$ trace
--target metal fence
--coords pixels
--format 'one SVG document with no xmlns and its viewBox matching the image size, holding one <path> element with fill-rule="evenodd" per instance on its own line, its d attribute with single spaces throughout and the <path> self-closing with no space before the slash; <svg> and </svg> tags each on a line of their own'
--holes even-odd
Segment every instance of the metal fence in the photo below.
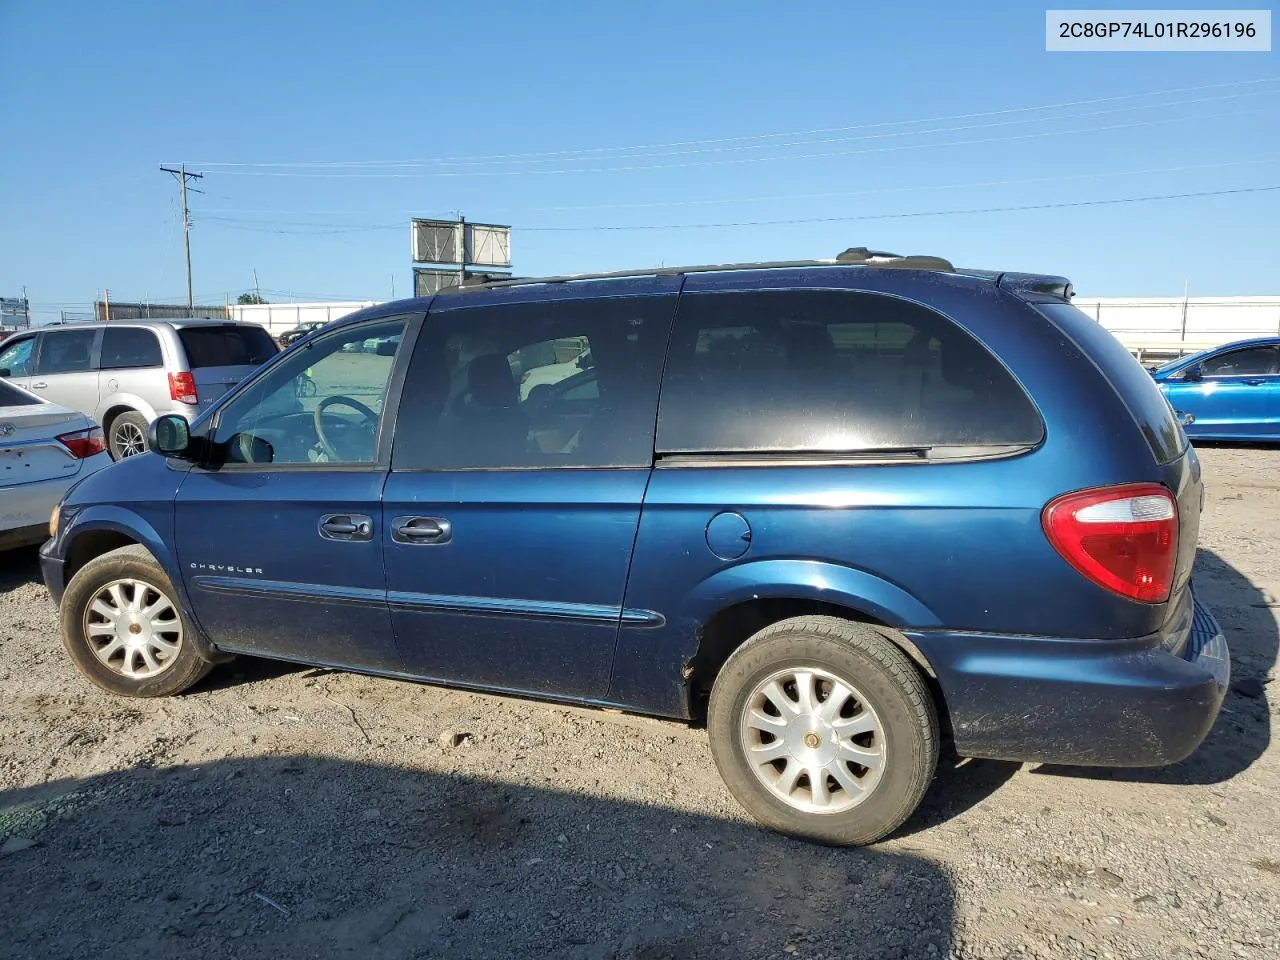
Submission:
<svg viewBox="0 0 1280 960">
<path fill-rule="evenodd" d="M 191 307 L 181 305 L 95 301 L 94 318 L 98 320 L 132 320 L 178 318 L 197 318 L 230 319 L 226 305 L 203 306 L 199 305 Z"/>
</svg>

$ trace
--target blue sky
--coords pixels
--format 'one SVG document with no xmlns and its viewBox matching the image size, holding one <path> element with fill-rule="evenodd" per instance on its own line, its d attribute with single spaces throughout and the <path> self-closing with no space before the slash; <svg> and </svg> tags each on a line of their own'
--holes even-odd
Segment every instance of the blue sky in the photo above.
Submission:
<svg viewBox="0 0 1280 960">
<path fill-rule="evenodd" d="M 387 298 L 411 288 L 407 219 L 462 211 L 472 220 L 511 223 L 517 273 L 576 272 L 652 265 L 829 256 L 850 245 L 944 255 L 963 265 L 1065 273 L 1083 295 L 1180 295 L 1186 280 L 1193 295 L 1280 295 L 1280 191 L 1109 205 L 911 217 L 896 215 L 1280 186 L 1280 64 L 1275 53 L 1046 53 L 1043 4 L 978 4 L 584 3 L 264 2 L 79 4 L 0 0 L 0 296 L 16 296 L 24 283 L 39 320 L 86 306 L 103 286 L 118 300 L 182 298 L 185 291 L 176 186 L 158 164 L 183 162 L 206 175 L 192 199 L 194 285 L 198 301 L 219 302 L 252 286 L 255 267 L 266 298 Z"/>
</svg>

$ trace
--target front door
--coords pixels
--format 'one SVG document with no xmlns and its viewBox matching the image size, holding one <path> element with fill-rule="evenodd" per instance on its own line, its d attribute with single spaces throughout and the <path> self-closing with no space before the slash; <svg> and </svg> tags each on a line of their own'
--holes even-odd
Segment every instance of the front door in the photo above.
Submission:
<svg viewBox="0 0 1280 960">
<path fill-rule="evenodd" d="M 99 395 L 97 364 L 97 351 L 100 328 L 70 329 L 44 331 L 40 336 L 39 353 L 30 386 L 33 391 L 47 400 L 82 412 L 91 417 L 96 417 Z"/>
<path fill-rule="evenodd" d="M 414 318 L 396 316 L 345 326 L 282 358 L 251 382 L 214 415 L 209 434 L 216 466 L 193 468 L 179 490 L 176 507 L 176 536 L 179 558 L 196 618 L 215 644 L 224 649 L 337 666 L 399 670 L 385 593 L 380 500 L 386 476 L 386 441 L 380 438 L 400 342 Z M 361 349 L 371 337 L 380 344 L 374 353 Z"/>
<path fill-rule="evenodd" d="M 1277 434 L 1280 411 L 1276 408 L 1277 348 L 1273 346 L 1256 346 L 1227 351 L 1209 356 L 1198 364 L 1199 379 L 1166 381 L 1167 395 L 1189 436 L 1215 436 L 1244 438 L 1269 436 Z"/>
<path fill-rule="evenodd" d="M 386 553 L 388 595 L 396 636 L 407 671 L 426 678 L 581 699 L 601 698 L 607 693 L 620 621 L 650 616 L 622 609 L 631 556 L 649 473 L 662 359 L 674 309 L 677 278 L 657 278 L 651 295 L 605 300 L 574 298 L 553 302 L 495 305 L 486 293 L 437 300 L 415 349 L 398 415 L 392 469 L 384 495 L 382 536 Z"/>
</svg>

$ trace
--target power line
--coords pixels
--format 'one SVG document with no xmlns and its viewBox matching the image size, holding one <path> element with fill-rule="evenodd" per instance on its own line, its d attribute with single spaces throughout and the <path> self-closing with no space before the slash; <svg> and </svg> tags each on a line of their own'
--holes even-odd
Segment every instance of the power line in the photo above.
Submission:
<svg viewBox="0 0 1280 960">
<path fill-rule="evenodd" d="M 824 159 L 921 149 L 938 149 L 963 146 L 1032 140 L 1047 137 L 1073 136 L 1187 121 L 1206 121 L 1263 112 L 1266 108 L 1252 108 L 1236 111 L 1216 113 L 1210 116 L 1188 116 L 1146 119 L 1133 122 L 1001 136 L 955 140 L 938 143 L 922 143 L 805 154 L 798 154 L 647 164 L 636 164 L 608 167 L 576 167 L 548 169 L 462 171 L 423 171 L 391 173 L 357 171 L 341 173 L 317 173 L 290 171 L 230 170 L 224 173 L 229 176 L 321 179 L 407 179 L 528 176 L 533 175 L 570 175 L 596 173 L 623 173 L 640 171 Z"/>
<path fill-rule="evenodd" d="M 923 191 L 979 188 L 1088 180 L 1119 177 L 1148 175 L 1277 163 L 1280 158 L 1225 161 L 1211 163 L 1121 171 L 1065 175 L 1048 177 L 1018 178 L 943 184 L 898 186 L 850 191 L 820 192 L 800 194 L 662 201 L 614 204 L 571 205 L 529 208 L 528 212 L 558 212 L 698 206 L 743 203 L 774 202 L 816 199 L 829 199 Z"/>
<path fill-rule="evenodd" d="M 1280 157 L 1217 161 L 1208 163 L 1026 178 L 1016 178 L 936 184 L 916 184 L 855 190 L 784 194 L 617 203 L 497 208 L 511 218 L 519 214 L 538 213 L 671 208 L 874 196 L 890 194 L 1082 181 L 1133 176 L 1144 176 L 1280 163 Z M 201 212 L 203 221 L 258 227 L 260 232 L 276 232 L 272 227 L 317 227 L 344 230 L 403 229 L 404 223 L 330 222 L 231 217 L 225 214 L 279 214 L 289 216 L 337 217 L 358 215 L 358 211 L 342 210 L 334 211 L 276 210 L 255 208 L 210 208 Z M 420 216 L 445 217 L 446 213 L 424 213 Z"/>
<path fill-rule="evenodd" d="M 904 193 L 1082 181 L 1131 176 L 1140 176 L 1280 163 L 1280 158 L 1219 161 L 1209 163 L 1042 177 L 1018 178 L 939 184 L 917 184 L 846 191 L 835 191 L 780 195 L 659 201 L 634 203 L 555 206 L 526 208 L 526 213 L 673 208 L 742 203 L 754 203 L 875 196 Z M 273 213 L 253 208 L 241 209 L 211 209 L 201 216 L 204 221 L 253 232 L 295 234 L 331 231 L 335 233 L 403 229 L 403 222 L 327 222 L 219 216 L 228 213 Z M 347 214 L 353 211 L 326 211 L 312 214 L 318 216 Z M 295 216 L 310 215 L 305 211 L 274 211 Z M 505 208 L 512 216 L 518 208 Z M 281 231 L 282 227 L 301 228 Z"/>
<path fill-rule="evenodd" d="M 726 145 L 673 150 L 656 150 L 603 158 L 607 160 L 635 160 L 653 157 L 666 157 L 781 149 L 829 144 L 948 134 L 975 130 L 1067 120 L 1073 121 L 1139 110 L 1165 109 L 1275 94 L 1279 89 L 1253 90 L 1221 96 L 1205 97 L 1154 104 L 1136 104 L 1057 117 L 1051 116 L 998 120 L 993 122 L 965 124 L 916 130 L 902 130 L 818 139 L 786 140 L 775 143 Z M 445 164 L 479 166 L 529 164 L 585 160 L 585 156 L 490 160 L 481 159 L 467 160 L 352 161 L 295 164 L 273 163 L 244 165 L 261 168 L 308 168 L 341 169 L 352 175 L 364 169 L 403 169 Z"/>
<path fill-rule="evenodd" d="M 980 207 L 879 214 L 700 223 L 563 226 L 522 226 L 520 232 L 611 232 L 732 228 L 896 219 L 1099 206 L 1270 192 L 1280 190 L 1280 185 L 1139 196 L 1108 199 Z M 403 230 L 404 222 L 389 224 L 371 224 L 319 231 L 303 229 L 283 230 L 239 224 L 228 220 L 224 225 L 230 228 L 257 232 L 302 235 L 323 235 L 333 233 Z"/>
<path fill-rule="evenodd" d="M 1234 81 L 1078 100 L 940 116 L 791 131 L 674 141 L 659 143 L 605 147 L 593 147 L 564 150 L 432 158 L 404 161 L 300 161 L 269 163 L 238 161 L 202 161 L 197 165 L 224 167 L 253 167 L 340 168 L 353 166 L 471 162 L 513 160 L 533 158 L 566 158 L 584 155 L 746 142 L 757 140 L 780 139 L 926 123 L 944 122 L 1077 107 L 1220 89 L 1262 85 L 1280 81 L 1280 77 L 1268 77 L 1251 80 Z"/>
<path fill-rule="evenodd" d="M 1280 190 L 1280 185 L 1268 186 L 1084 201 L 1075 201 L 1020 205 L 863 215 L 713 223 L 612 226 L 552 227 L 521 227 L 521 232 L 566 232 L 701 229 L 766 226 L 879 220 L 1005 212 L 1096 206 L 1268 192 Z"/>
</svg>

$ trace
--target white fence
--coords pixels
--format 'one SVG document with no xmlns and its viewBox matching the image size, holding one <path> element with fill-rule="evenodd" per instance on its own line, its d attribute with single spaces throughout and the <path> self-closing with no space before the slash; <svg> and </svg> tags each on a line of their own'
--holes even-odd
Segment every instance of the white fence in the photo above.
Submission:
<svg viewBox="0 0 1280 960">
<path fill-rule="evenodd" d="M 1141 360 L 1145 356 L 1175 356 L 1249 337 L 1280 335 L 1280 297 L 1158 298 L 1089 298 L 1075 297 L 1072 303 L 1111 332 Z"/>
<path fill-rule="evenodd" d="M 379 301 L 353 301 L 345 302 L 281 303 L 234 305 L 229 307 L 233 321 L 255 323 L 264 327 L 273 335 L 278 335 L 303 323 L 314 322 L 327 323 L 364 308 L 376 305 Z"/>
</svg>

